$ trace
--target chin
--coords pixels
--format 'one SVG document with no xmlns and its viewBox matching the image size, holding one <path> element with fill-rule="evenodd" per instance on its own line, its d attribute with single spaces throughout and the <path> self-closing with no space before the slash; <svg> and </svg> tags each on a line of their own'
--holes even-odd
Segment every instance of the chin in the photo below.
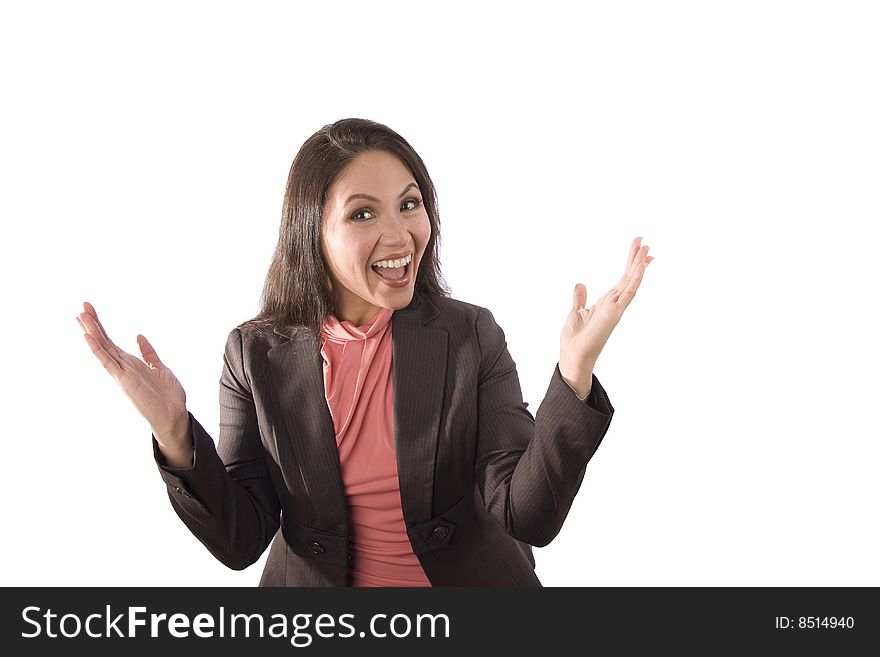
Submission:
<svg viewBox="0 0 880 657">
<path fill-rule="evenodd" d="M 400 310 L 405 308 L 411 304 L 414 295 L 412 289 L 406 294 L 401 294 L 399 298 L 397 299 L 389 305 L 387 307 L 393 310 Z"/>
<path fill-rule="evenodd" d="M 402 309 L 409 305 L 413 298 L 415 292 L 411 289 L 399 289 L 396 294 L 387 294 L 373 302 L 380 307 L 388 309 L 397 310 Z"/>
</svg>

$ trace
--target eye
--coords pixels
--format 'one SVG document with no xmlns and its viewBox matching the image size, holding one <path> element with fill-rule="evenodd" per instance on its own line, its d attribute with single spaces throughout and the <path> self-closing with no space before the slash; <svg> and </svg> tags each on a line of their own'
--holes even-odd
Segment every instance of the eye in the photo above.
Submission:
<svg viewBox="0 0 880 657">
<path fill-rule="evenodd" d="M 404 203 L 404 208 L 408 204 L 412 203 L 412 207 L 408 210 L 413 211 L 419 208 L 422 202 L 421 199 L 412 198 L 408 199 Z"/>
<path fill-rule="evenodd" d="M 363 213 L 370 215 L 372 215 L 372 211 L 367 208 L 361 208 L 351 215 L 350 219 L 356 222 L 360 222 L 365 221 L 371 217 L 363 218 L 358 217 Z"/>
</svg>

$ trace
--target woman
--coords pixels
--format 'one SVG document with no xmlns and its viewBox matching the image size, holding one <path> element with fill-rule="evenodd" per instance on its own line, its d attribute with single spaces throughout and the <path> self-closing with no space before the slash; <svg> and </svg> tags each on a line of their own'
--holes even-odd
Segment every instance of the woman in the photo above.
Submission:
<svg viewBox="0 0 880 657">
<path fill-rule="evenodd" d="M 349 118 L 324 127 L 305 142 L 292 164 L 286 190 L 279 239 L 263 291 L 261 313 L 229 332 L 220 383 L 220 433 L 217 445 L 186 407 L 184 389 L 144 336 L 137 336 L 143 360 L 122 351 L 109 339 L 90 303 L 78 317 L 89 347 L 151 425 L 155 458 L 175 511 L 205 547 L 230 568 L 243 569 L 254 563 L 272 543 L 260 586 L 539 586 L 531 546 L 547 545 L 560 530 L 592 456 L 607 430 L 614 409 L 592 371 L 600 352 L 638 288 L 650 257 L 638 237 L 632 243 L 624 275 L 615 287 L 586 309 L 586 287 L 578 283 L 560 341 L 560 358 L 535 418 L 527 410 L 503 332 L 487 309 L 449 298 L 439 270 L 439 223 L 434 186 L 421 159 L 404 139 L 381 123 Z"/>
</svg>

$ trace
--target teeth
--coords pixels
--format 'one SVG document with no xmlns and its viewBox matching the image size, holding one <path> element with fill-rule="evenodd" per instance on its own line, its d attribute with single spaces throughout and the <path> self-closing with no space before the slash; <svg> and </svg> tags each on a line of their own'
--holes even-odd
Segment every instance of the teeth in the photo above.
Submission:
<svg viewBox="0 0 880 657">
<path fill-rule="evenodd" d="M 395 260 L 385 260 L 376 262 L 371 266 L 375 267 L 398 268 L 404 266 L 410 262 L 412 258 L 412 254 L 411 254 L 403 258 Z"/>
</svg>

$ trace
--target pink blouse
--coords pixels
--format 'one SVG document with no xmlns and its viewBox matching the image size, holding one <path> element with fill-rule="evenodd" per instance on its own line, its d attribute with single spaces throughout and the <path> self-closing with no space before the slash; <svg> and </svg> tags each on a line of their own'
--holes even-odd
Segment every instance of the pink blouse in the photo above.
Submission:
<svg viewBox="0 0 880 657">
<path fill-rule="evenodd" d="M 384 587 L 427 587 L 431 585 L 411 547 L 402 513 L 394 439 L 391 317 L 394 310 L 382 309 L 370 324 L 359 327 L 331 316 L 325 319 L 322 328 L 322 349 L 325 395 L 333 419 L 352 537 L 349 573 L 351 586 Z"/>
</svg>

